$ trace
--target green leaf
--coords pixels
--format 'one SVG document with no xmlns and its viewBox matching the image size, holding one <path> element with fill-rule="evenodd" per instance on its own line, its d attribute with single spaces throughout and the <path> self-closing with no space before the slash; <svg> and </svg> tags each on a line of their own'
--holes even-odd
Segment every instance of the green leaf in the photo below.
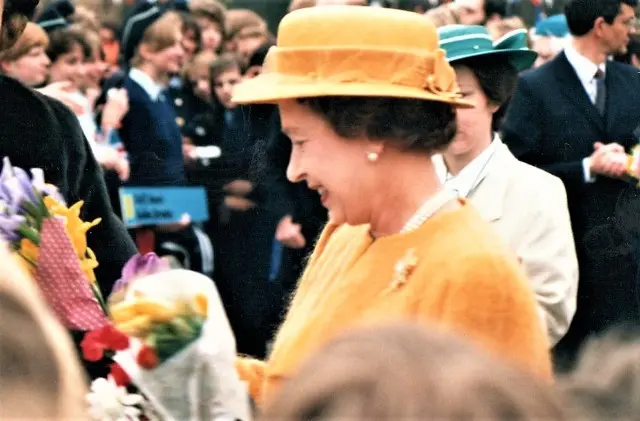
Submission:
<svg viewBox="0 0 640 421">
<path fill-rule="evenodd" d="M 165 323 L 161 324 L 159 324 L 155 326 L 152 330 L 155 335 L 160 336 L 164 336 L 169 335 L 169 336 L 173 335 L 173 331 L 172 331 L 170 326 Z"/>
<path fill-rule="evenodd" d="M 109 317 L 108 307 L 107 306 L 105 302 L 101 292 L 97 284 L 98 283 L 89 283 L 90 287 L 100 306 L 103 312 Z"/>
<path fill-rule="evenodd" d="M 34 189 L 34 192 L 39 204 L 42 211 L 42 213 L 44 217 L 48 217 L 52 216 L 46 206 L 44 202 L 44 196 L 38 191 Z"/>
<path fill-rule="evenodd" d="M 27 211 L 29 216 L 33 217 L 34 219 L 38 220 L 42 219 L 42 212 L 40 206 L 28 201 L 23 201 L 22 205 L 26 211 Z"/>
<path fill-rule="evenodd" d="M 40 245 L 40 237 L 39 232 L 38 232 L 31 227 L 23 223 L 19 226 L 17 231 L 20 234 L 25 238 L 26 238 L 38 246 Z"/>
</svg>

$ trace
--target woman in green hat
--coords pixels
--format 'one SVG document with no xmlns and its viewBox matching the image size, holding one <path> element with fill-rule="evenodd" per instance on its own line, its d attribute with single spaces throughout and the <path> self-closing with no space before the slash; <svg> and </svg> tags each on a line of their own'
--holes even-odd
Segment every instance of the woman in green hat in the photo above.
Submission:
<svg viewBox="0 0 640 421">
<path fill-rule="evenodd" d="M 440 46 L 446 51 L 448 62 L 454 67 L 458 84 L 464 98 L 475 102 L 475 108 L 457 110 L 457 133 L 453 141 L 443 154 L 434 157 L 437 172 L 444 184 L 472 202 L 485 219 L 493 225 L 523 264 L 536 295 L 539 311 L 545 323 L 551 344 L 555 344 L 567 331 L 576 307 L 578 269 L 564 186 L 558 178 L 516 159 L 499 137 L 498 130 L 508 102 L 515 88 L 519 72 L 531 67 L 538 55 L 526 47 L 526 31 L 514 31 L 494 43 L 483 26 L 450 25 L 439 29 Z"/>
</svg>

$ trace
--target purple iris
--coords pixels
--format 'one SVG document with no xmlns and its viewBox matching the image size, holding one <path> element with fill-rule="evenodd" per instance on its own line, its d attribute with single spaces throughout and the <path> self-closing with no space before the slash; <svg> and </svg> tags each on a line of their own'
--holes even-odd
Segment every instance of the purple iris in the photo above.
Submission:
<svg viewBox="0 0 640 421">
<path fill-rule="evenodd" d="M 32 179 L 31 183 L 34 189 L 42 196 L 50 196 L 54 198 L 59 203 L 65 205 L 65 202 L 55 185 L 48 184 L 45 182 L 44 171 L 39 168 L 35 168 L 31 169 Z"/>
<path fill-rule="evenodd" d="M 20 239 L 21 236 L 18 230 L 21 224 L 23 224 L 26 220 L 26 218 L 20 215 L 14 214 L 8 214 L 0 213 L 0 237 L 5 240 L 12 243 Z"/>
<path fill-rule="evenodd" d="M 114 285 L 112 293 L 116 292 L 125 287 L 135 278 L 138 278 L 153 274 L 170 270 L 170 266 L 168 262 L 160 258 L 154 253 L 148 253 L 144 255 L 136 254 L 127 262 L 123 269 L 121 278 Z"/>
<path fill-rule="evenodd" d="M 21 168 L 12 166 L 8 157 L 4 157 L 0 176 L 0 236 L 7 241 L 14 242 L 20 239 L 24 232 L 20 232 L 29 217 L 37 220 L 42 217 L 39 210 L 44 208 L 41 202 L 43 196 L 48 195 L 52 196 L 62 203 L 64 202 L 55 187 L 44 182 L 44 172 L 40 169 L 32 169 L 32 179 L 27 172 Z"/>
<path fill-rule="evenodd" d="M 22 203 L 26 200 L 35 202 L 36 198 L 30 178 L 24 170 L 12 167 L 8 158 L 4 158 L 2 171 L 0 174 L 0 202 L 3 206 L 2 213 L 7 214 L 14 214 L 19 212 Z"/>
</svg>

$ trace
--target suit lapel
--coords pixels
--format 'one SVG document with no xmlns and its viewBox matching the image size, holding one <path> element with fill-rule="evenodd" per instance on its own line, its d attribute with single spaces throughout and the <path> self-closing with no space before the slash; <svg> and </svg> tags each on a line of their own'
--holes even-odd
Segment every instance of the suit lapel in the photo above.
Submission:
<svg viewBox="0 0 640 421">
<path fill-rule="evenodd" d="M 505 145 L 501 144 L 489 163 L 486 175 L 480 184 L 470 193 L 469 198 L 474 206 L 480 213 L 485 221 L 492 222 L 498 220 L 502 217 L 504 197 L 505 197 L 513 160 L 516 160 Z"/>
<path fill-rule="evenodd" d="M 611 132 L 614 125 L 620 121 L 617 116 L 617 112 L 621 109 L 615 106 L 615 102 L 620 100 L 622 98 L 628 98 L 627 83 L 624 77 L 622 77 L 615 67 L 608 62 L 606 70 L 605 83 L 607 93 L 605 106 L 606 111 L 605 118 L 607 132 Z"/>
<path fill-rule="evenodd" d="M 604 132 L 606 128 L 605 124 L 605 120 L 600 114 L 597 109 L 592 103 L 583 86 L 570 63 L 568 61 L 564 52 L 562 52 L 554 59 L 555 63 L 556 75 L 560 86 L 560 90 L 572 103 L 576 104 L 577 108 L 583 113 L 590 123 L 596 127 L 599 131 Z M 610 100 L 611 96 L 607 90 L 607 104 Z M 609 86 L 609 78 L 607 74 L 607 89 Z"/>
</svg>

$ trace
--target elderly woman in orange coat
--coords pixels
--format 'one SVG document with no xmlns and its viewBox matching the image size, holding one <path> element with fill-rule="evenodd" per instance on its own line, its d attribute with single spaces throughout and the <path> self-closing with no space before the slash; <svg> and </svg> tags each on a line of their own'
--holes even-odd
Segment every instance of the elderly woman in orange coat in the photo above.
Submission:
<svg viewBox="0 0 640 421">
<path fill-rule="evenodd" d="M 337 6 L 297 10 L 282 19 L 277 43 L 267 57 L 264 74 L 237 86 L 233 99 L 239 103 L 276 103 L 279 107 L 283 130 L 293 143 L 287 177 L 293 182 L 305 182 L 318 192 L 331 217 L 318 242 L 267 362 L 239 359 L 238 368 L 258 402 L 270 398 L 281 382 L 293 375 L 308 358 L 335 335 L 358 326 L 408 320 L 455 332 L 505 360 L 546 379 L 552 377 L 547 338 L 536 312 L 535 297 L 517 260 L 473 207 L 441 187 L 430 157 L 448 146 L 455 134 L 455 107 L 471 105 L 460 98 L 453 69 L 448 65 L 432 22 L 417 14 L 389 9 Z"/>
</svg>

